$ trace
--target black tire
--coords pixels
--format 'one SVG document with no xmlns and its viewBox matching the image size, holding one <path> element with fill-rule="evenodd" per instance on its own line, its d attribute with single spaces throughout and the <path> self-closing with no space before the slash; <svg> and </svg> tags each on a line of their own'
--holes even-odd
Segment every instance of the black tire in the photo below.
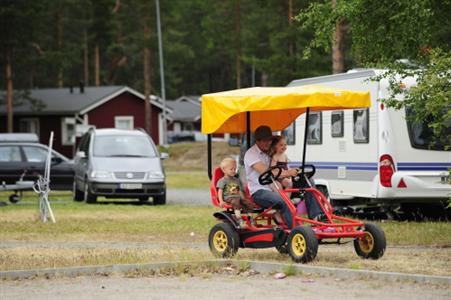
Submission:
<svg viewBox="0 0 451 300">
<path fill-rule="evenodd" d="M 9 201 L 12 203 L 18 203 L 20 200 L 20 196 L 17 194 L 11 194 L 9 197 Z"/>
<path fill-rule="evenodd" d="M 311 227 L 295 227 L 290 233 L 287 240 L 288 250 L 291 257 L 294 262 L 298 263 L 306 263 L 312 261 L 316 257 L 318 249 L 318 241 Z"/>
<path fill-rule="evenodd" d="M 166 193 L 165 191 L 163 195 L 153 197 L 153 204 L 156 205 L 165 205 L 166 203 Z"/>
<path fill-rule="evenodd" d="M 140 203 L 144 203 L 148 202 L 149 198 L 150 197 L 144 196 L 139 197 L 138 199 Z"/>
<path fill-rule="evenodd" d="M 365 236 L 361 239 L 354 239 L 354 247 L 357 254 L 361 257 L 367 259 L 378 259 L 383 256 L 386 248 L 386 240 L 384 232 L 378 225 L 369 223 L 365 223 L 364 228 Z"/>
<path fill-rule="evenodd" d="M 281 254 L 289 254 L 289 250 L 287 244 L 282 244 L 284 245 L 277 246 L 275 247 L 277 251 Z"/>
<path fill-rule="evenodd" d="M 232 225 L 229 223 L 218 223 L 210 230 L 209 237 L 208 241 L 211 252 L 217 257 L 224 258 L 228 258 L 232 257 L 237 253 L 239 246 L 239 236 Z"/>
<path fill-rule="evenodd" d="M 73 200 L 79 202 L 80 202 L 84 200 L 84 195 L 83 191 L 80 191 L 77 187 L 76 183 L 74 180 L 73 189 Z"/>
<path fill-rule="evenodd" d="M 91 193 L 88 182 L 85 182 L 85 186 L 84 197 L 85 201 L 90 204 L 98 202 L 97 201 L 97 196 Z"/>
</svg>

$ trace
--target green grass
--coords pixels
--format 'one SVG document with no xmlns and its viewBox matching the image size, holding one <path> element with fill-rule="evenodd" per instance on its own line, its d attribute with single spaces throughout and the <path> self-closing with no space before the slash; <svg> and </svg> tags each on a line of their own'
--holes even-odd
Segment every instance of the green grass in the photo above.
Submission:
<svg viewBox="0 0 451 300">
<path fill-rule="evenodd" d="M 53 192 L 50 197 L 56 220 L 56 224 L 40 222 L 38 214 L 38 196 L 29 192 L 19 204 L 0 207 L 0 242 L 25 242 L 22 246 L 0 249 L 0 270 L 11 270 L 100 264 L 141 263 L 164 261 L 184 261 L 209 260 L 214 258 L 208 249 L 208 232 L 216 222 L 212 214 L 216 209 L 210 206 L 198 206 L 166 205 L 162 206 L 117 204 L 94 204 L 76 203 L 71 200 L 70 193 Z M 312 265 L 388 271 L 396 271 L 451 276 L 451 257 L 449 251 L 427 250 L 406 250 L 410 247 L 451 247 L 451 222 L 399 222 L 391 221 L 377 223 L 385 230 L 388 246 L 406 246 L 399 249 L 389 248 L 383 258 L 377 261 L 360 259 L 354 252 L 352 246 L 332 247 L 320 246 L 317 258 L 311 263 Z M 270 249 L 240 249 L 236 257 L 240 260 L 250 260 L 273 261 L 291 264 L 290 256 L 279 254 L 274 248 Z M 102 242 L 129 243 L 129 248 L 119 249 L 107 245 L 95 248 L 78 247 L 44 247 L 53 242 L 86 242 Z M 134 242 L 155 245 L 155 248 L 133 248 Z M 42 246 L 28 246 L 26 242 L 44 242 Z M 189 245 L 200 245 L 200 248 L 193 248 Z M 247 269 L 244 263 L 239 269 Z M 0 193 L 0 197 L 4 197 L 6 193 Z"/>
<path fill-rule="evenodd" d="M 56 224 L 48 223 L 43 223 L 38 220 L 38 210 L 37 205 L 33 205 L 33 201 L 25 200 L 19 205 L 10 205 L 0 209 L 0 225 L 2 229 L 0 233 L 0 240 L 52 240 L 75 241 L 137 241 L 182 242 L 195 240 L 200 236 L 205 236 L 208 230 L 215 222 L 211 216 L 213 211 L 212 207 L 202 206 L 185 206 L 173 205 L 157 206 L 147 205 L 139 206 L 123 204 L 104 204 L 88 205 L 84 203 L 77 203 L 57 201 L 52 201 L 51 205 L 56 219 Z M 195 237 L 191 237 L 191 232 L 195 233 Z"/>
</svg>

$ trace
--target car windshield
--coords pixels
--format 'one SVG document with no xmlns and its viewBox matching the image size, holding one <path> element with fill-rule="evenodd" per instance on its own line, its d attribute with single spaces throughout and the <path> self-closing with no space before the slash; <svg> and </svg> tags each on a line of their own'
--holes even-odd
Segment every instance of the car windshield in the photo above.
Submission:
<svg viewBox="0 0 451 300">
<path fill-rule="evenodd" d="M 124 135 L 114 135 L 110 136 L 97 136 L 93 145 L 93 156 L 110 157 L 156 157 L 156 153 L 154 148 L 149 138 L 144 136 Z"/>
</svg>

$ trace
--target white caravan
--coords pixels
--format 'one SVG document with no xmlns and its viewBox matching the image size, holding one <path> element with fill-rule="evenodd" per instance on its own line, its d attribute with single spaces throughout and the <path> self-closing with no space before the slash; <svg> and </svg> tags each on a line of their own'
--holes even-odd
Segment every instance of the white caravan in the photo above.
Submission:
<svg viewBox="0 0 451 300">
<path fill-rule="evenodd" d="M 374 81 L 367 80 L 381 71 L 367 69 L 340 74 L 295 80 L 287 86 L 321 85 L 352 90 L 370 91 L 372 106 L 368 109 L 337 111 L 311 112 L 309 119 L 308 140 L 306 163 L 316 166 L 315 183 L 337 205 L 353 205 L 362 204 L 366 207 L 375 207 L 379 210 L 399 211 L 401 213 L 415 214 L 419 212 L 427 216 L 435 216 L 444 213 L 443 207 L 451 196 L 451 186 L 449 182 L 449 174 L 451 166 L 451 152 L 445 150 L 445 145 L 435 145 L 434 150 L 429 150 L 431 135 L 429 129 L 422 124 L 416 124 L 406 120 L 406 113 L 411 114 L 409 110 L 402 109 L 397 111 L 388 108 L 377 99 L 388 97 L 388 80 Z M 292 146 L 288 146 L 287 154 L 295 166 L 302 161 L 302 143 L 304 139 L 305 113 L 295 121 Z M 407 88 L 415 84 L 414 78 L 410 78 L 401 82 Z"/>
</svg>

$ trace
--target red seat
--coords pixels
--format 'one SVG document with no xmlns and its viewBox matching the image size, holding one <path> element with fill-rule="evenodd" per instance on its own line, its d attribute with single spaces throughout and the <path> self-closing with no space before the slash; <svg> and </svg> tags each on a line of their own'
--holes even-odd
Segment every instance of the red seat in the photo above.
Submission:
<svg viewBox="0 0 451 300">
<path fill-rule="evenodd" d="M 213 205 L 219 207 L 219 203 L 218 192 L 216 187 L 217 183 L 224 175 L 223 171 L 220 167 L 216 167 L 213 172 L 212 177 L 210 189 L 211 193 L 211 197 Z M 245 197 L 251 200 L 252 200 L 250 196 L 249 190 L 246 183 L 245 191 L 246 189 Z M 231 208 L 231 206 L 226 204 L 225 208 Z"/>
</svg>

